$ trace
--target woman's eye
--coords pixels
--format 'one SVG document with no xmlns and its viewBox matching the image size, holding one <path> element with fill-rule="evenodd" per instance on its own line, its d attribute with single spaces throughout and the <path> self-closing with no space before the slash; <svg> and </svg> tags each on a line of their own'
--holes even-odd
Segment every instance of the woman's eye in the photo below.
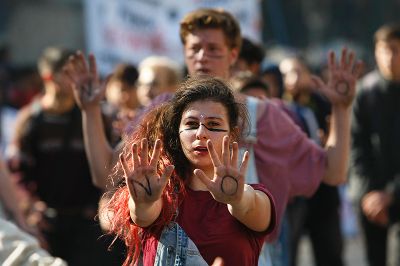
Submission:
<svg viewBox="0 0 400 266">
<path fill-rule="evenodd" d="M 220 126 L 220 124 L 216 122 L 209 122 L 207 126 L 210 127 L 216 127 Z"/>
<path fill-rule="evenodd" d="M 191 129 L 194 128 L 198 128 L 199 126 L 197 122 L 188 122 L 187 121 L 186 126 Z"/>
</svg>

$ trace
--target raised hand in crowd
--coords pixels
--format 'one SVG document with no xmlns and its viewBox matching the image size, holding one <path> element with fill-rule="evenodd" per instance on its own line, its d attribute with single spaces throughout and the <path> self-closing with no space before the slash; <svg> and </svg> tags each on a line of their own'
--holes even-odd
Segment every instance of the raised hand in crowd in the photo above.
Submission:
<svg viewBox="0 0 400 266">
<path fill-rule="evenodd" d="M 99 75 L 97 71 L 97 67 L 96 60 L 93 54 L 89 55 L 87 60 L 82 52 L 78 51 L 76 54 L 70 57 L 66 65 L 65 65 L 63 73 L 67 78 L 73 90 L 75 99 L 79 107 L 83 110 L 87 109 L 94 106 L 99 106 L 99 102 L 103 99 L 106 87 L 105 84 L 100 81 Z"/>
<path fill-rule="evenodd" d="M 106 87 L 100 80 L 94 55 L 90 54 L 88 58 L 88 63 L 82 52 L 78 51 L 75 55 L 71 56 L 64 68 L 63 73 L 67 81 L 72 88 L 75 100 L 82 111 L 82 125 L 85 147 L 91 173 L 92 181 L 96 187 L 106 190 L 108 185 L 107 178 L 109 171 L 110 164 L 114 162 L 113 157 L 113 152 L 112 148 L 108 142 L 104 129 L 104 124 L 101 109 L 100 102 L 103 98 L 105 93 Z"/>
<path fill-rule="evenodd" d="M 329 52 L 328 57 L 328 79 L 326 83 L 322 81 L 319 77 L 314 76 L 312 77 L 318 88 L 318 90 L 328 98 L 332 105 L 332 114 L 330 124 L 330 131 L 325 146 L 327 153 L 329 162 L 323 178 L 324 182 L 330 185 L 337 185 L 346 181 L 348 167 L 350 144 L 350 118 L 351 106 L 355 96 L 356 88 L 356 82 L 361 73 L 362 67 L 362 62 L 354 63 L 355 57 L 354 51 L 348 54 L 347 48 L 343 48 L 339 62 L 336 62 L 336 56 L 334 52 Z"/>
<path fill-rule="evenodd" d="M 341 106 L 346 108 L 350 107 L 355 96 L 356 90 L 356 83 L 362 71 L 362 62 L 359 61 L 355 63 L 355 53 L 352 51 L 348 52 L 347 48 L 342 48 L 341 55 L 339 62 L 336 62 L 336 54 L 332 51 L 329 52 L 328 57 L 328 67 L 329 73 L 327 83 L 323 82 L 320 78 L 314 75 L 312 78 L 316 84 L 319 91 L 329 99 L 333 107 Z"/>
</svg>

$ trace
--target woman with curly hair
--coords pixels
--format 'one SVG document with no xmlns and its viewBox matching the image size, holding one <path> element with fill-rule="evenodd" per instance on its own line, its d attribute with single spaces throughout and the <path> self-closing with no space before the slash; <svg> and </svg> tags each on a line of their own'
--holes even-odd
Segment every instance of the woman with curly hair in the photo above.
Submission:
<svg viewBox="0 0 400 266">
<path fill-rule="evenodd" d="M 248 128 L 246 110 L 236 102 L 229 86 L 221 80 L 216 78 L 203 77 L 188 79 L 181 87 L 172 100 L 147 114 L 140 125 L 131 135 L 124 138 L 124 147 L 119 157 L 119 162 L 114 168 L 113 178 L 119 179 L 123 176 L 122 182 L 107 205 L 106 210 L 112 212 L 111 231 L 124 240 L 127 247 L 127 257 L 124 265 L 209 265 L 219 256 L 226 265 L 257 265 L 259 255 L 266 236 L 275 229 L 275 209 L 272 197 L 263 185 L 255 184 L 248 185 L 244 183 L 249 154 L 245 152 L 239 164 L 238 141 L 240 137 L 240 128 Z"/>
</svg>

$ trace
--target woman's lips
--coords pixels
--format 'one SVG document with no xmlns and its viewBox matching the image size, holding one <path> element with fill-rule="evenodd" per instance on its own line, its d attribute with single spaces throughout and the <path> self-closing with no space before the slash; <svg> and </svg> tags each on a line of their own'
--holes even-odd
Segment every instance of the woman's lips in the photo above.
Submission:
<svg viewBox="0 0 400 266">
<path fill-rule="evenodd" d="M 194 148 L 194 153 L 197 154 L 201 155 L 204 154 L 208 154 L 208 150 L 207 147 L 202 146 L 198 146 Z"/>
</svg>

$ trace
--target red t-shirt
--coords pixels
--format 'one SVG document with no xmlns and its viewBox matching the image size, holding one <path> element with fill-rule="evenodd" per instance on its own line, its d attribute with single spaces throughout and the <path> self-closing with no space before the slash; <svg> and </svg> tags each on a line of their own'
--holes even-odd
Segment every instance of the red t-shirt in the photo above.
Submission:
<svg viewBox="0 0 400 266">
<path fill-rule="evenodd" d="M 257 121 L 257 143 L 253 146 L 259 183 L 264 184 L 272 194 L 274 196 L 277 221 L 278 228 L 269 234 L 266 240 L 268 242 L 273 242 L 278 238 L 280 225 L 282 221 L 287 204 L 290 199 L 296 196 L 304 196 L 309 197 L 315 193 L 327 168 L 327 155 L 324 149 L 312 141 L 307 136 L 282 109 L 276 102 L 267 99 L 259 103 L 258 110 L 259 113 Z M 153 100 L 152 107 L 157 106 L 174 96 L 165 94 L 159 96 Z M 246 146 L 246 143 L 240 143 L 241 146 Z"/>
<path fill-rule="evenodd" d="M 256 232 L 249 229 L 232 216 L 229 212 L 226 204 L 220 203 L 215 200 L 208 191 L 194 191 L 187 187 L 187 195 L 183 201 L 179 209 L 179 214 L 176 221 L 184 230 L 198 248 L 201 254 L 208 264 L 212 264 L 216 257 L 221 257 L 224 261 L 224 265 L 230 265 L 253 266 L 258 264 L 258 258 L 266 237 L 269 233 L 275 230 L 276 226 L 276 214 L 274 201 L 270 193 L 261 185 L 251 185 L 254 189 L 262 191 L 267 194 L 271 202 L 271 223 L 267 231 L 261 232 Z M 147 239 L 143 252 L 143 259 L 144 265 L 154 265 L 154 261 L 157 248 L 157 242 L 152 239 Z"/>
</svg>

